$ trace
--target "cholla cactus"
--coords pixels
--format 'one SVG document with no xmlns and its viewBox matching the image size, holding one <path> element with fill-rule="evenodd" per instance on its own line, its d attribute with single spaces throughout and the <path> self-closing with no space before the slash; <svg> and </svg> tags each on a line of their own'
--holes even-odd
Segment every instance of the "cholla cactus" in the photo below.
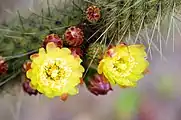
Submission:
<svg viewBox="0 0 181 120">
<path fill-rule="evenodd" d="M 145 60 L 146 53 L 143 49 L 142 45 L 134 45 L 137 44 L 143 44 L 142 34 L 146 33 L 147 38 L 146 42 L 147 51 L 156 46 L 153 40 L 156 31 L 157 31 L 161 42 L 162 35 L 160 31 L 162 24 L 166 17 L 170 17 L 172 19 L 177 18 L 178 11 L 181 6 L 181 0 L 93 0 L 89 1 L 85 0 L 72 0 L 72 4 L 66 5 L 63 9 L 58 6 L 53 6 L 48 3 L 48 10 L 42 9 L 41 13 L 33 13 L 27 18 L 23 17 L 18 11 L 18 19 L 15 19 L 11 22 L 6 23 L 1 26 L 0 39 L 0 52 L 1 54 L 8 64 L 8 69 L 7 74 L 0 77 L 0 84 L 4 85 L 9 79 L 13 79 L 17 76 L 22 73 L 22 67 L 25 61 L 29 60 L 32 55 L 40 59 L 33 59 L 33 63 L 30 68 L 33 70 L 28 70 L 27 77 L 32 80 L 30 82 L 32 86 L 40 92 L 49 97 L 60 96 L 62 100 L 65 100 L 69 94 L 76 94 L 78 91 L 72 88 L 78 85 L 82 81 L 78 79 L 82 76 L 85 82 L 85 79 L 94 77 L 90 74 L 86 75 L 90 68 L 95 70 L 97 74 L 101 74 L 111 83 L 116 83 L 123 87 L 131 87 L 136 86 L 136 82 L 143 77 L 148 66 L 148 61 Z M 70 67 L 78 72 L 72 73 L 76 79 L 76 82 L 70 77 L 70 84 L 64 89 L 57 88 L 59 83 L 50 81 L 43 83 L 37 72 L 43 70 L 40 66 L 36 64 L 37 62 L 41 64 L 47 58 L 53 58 L 57 55 L 63 59 L 67 60 Z M 44 76 L 48 75 L 58 80 L 61 78 L 62 70 L 59 71 L 61 64 L 55 62 L 55 66 L 50 66 L 45 69 L 49 72 Z M 54 47 L 54 52 L 49 54 L 49 50 L 41 48 L 38 54 L 35 54 L 40 47 L 44 44 L 44 48 L 53 41 L 57 46 L 57 48 Z M 130 46 L 125 45 L 120 47 L 120 42 L 132 43 Z M 58 73 L 51 71 L 56 68 L 59 72 Z M 80 60 L 80 56 L 83 62 L 79 67 Z M 149 39 L 148 30 L 152 32 Z M 123 75 L 120 80 L 119 74 Z M 83 67 L 85 68 L 85 72 L 83 74 Z M 114 48 L 109 48 L 111 44 Z M 169 26 L 168 33 L 170 30 L 170 24 Z M 72 64 L 73 60 L 76 65 Z M 44 89 L 45 85 L 48 89 Z M 110 65 L 115 64 L 115 67 Z M 169 33 L 167 37 L 167 40 L 169 37 Z M 57 87 L 56 88 L 52 90 L 53 87 Z M 46 36 L 50 36 L 47 39 Z M 88 66 L 87 63 L 91 63 Z"/>
</svg>

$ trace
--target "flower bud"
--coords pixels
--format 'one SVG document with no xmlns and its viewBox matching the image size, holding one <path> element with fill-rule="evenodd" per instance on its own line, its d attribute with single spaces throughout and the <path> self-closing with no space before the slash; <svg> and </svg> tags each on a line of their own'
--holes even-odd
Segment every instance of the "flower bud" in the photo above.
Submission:
<svg viewBox="0 0 181 120">
<path fill-rule="evenodd" d="M 90 92 L 97 96 L 100 95 L 105 95 L 111 90 L 112 91 L 111 85 L 110 84 L 104 76 L 99 74 L 94 74 L 88 81 L 87 87 Z"/>
<path fill-rule="evenodd" d="M 28 93 L 30 96 L 33 95 L 37 95 L 38 93 L 38 91 L 32 88 L 30 84 L 30 80 L 26 78 L 26 79 L 23 83 L 22 85 L 24 92 Z"/>
<path fill-rule="evenodd" d="M 100 7 L 99 9 L 98 7 L 93 5 L 94 6 L 90 6 L 87 8 L 86 15 L 87 19 L 89 22 L 93 22 L 93 23 L 98 21 L 100 19 L 101 15 Z"/>
<path fill-rule="evenodd" d="M 70 46 L 75 46 L 73 47 L 78 46 L 82 44 L 84 39 L 84 33 L 83 32 L 80 28 L 73 26 L 69 28 L 65 31 L 64 35 L 65 39 L 65 43 L 69 45 Z"/>
<path fill-rule="evenodd" d="M 51 34 L 49 35 L 44 39 L 43 43 L 43 47 L 46 48 L 46 46 L 49 42 L 53 42 L 54 43 L 58 46 L 56 47 L 62 48 L 63 46 L 63 41 L 62 41 L 60 37 L 59 39 L 59 36 L 55 34 Z"/>
</svg>

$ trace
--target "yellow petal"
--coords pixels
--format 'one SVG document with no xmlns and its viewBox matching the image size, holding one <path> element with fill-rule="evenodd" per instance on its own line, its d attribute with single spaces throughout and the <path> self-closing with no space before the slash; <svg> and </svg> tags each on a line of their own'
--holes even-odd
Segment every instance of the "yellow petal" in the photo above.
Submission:
<svg viewBox="0 0 181 120">
<path fill-rule="evenodd" d="M 38 57 L 40 56 L 38 55 L 40 54 L 36 53 L 32 55 L 31 54 L 30 59 L 33 60 Z"/>
<path fill-rule="evenodd" d="M 97 72 L 100 74 L 102 74 L 103 70 L 104 60 L 101 60 L 98 66 Z"/>
<path fill-rule="evenodd" d="M 39 50 L 39 54 L 40 56 L 44 56 L 46 53 L 44 48 L 40 48 Z"/>
<path fill-rule="evenodd" d="M 46 50 L 48 51 L 52 49 L 57 48 L 57 47 L 54 42 L 49 42 L 46 46 Z"/>
<path fill-rule="evenodd" d="M 26 73 L 27 78 L 31 79 L 32 73 L 32 69 L 29 69 Z"/>
</svg>

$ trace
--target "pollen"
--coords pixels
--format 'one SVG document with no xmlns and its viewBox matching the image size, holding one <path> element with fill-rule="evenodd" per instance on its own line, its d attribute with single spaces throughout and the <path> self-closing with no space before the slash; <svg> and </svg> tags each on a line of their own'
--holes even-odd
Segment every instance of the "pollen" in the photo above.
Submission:
<svg viewBox="0 0 181 120">
<path fill-rule="evenodd" d="M 66 81 L 70 74 L 71 73 L 71 69 L 70 68 L 66 66 L 65 61 L 64 61 L 60 59 L 55 59 L 57 60 L 47 60 L 42 67 L 42 75 L 41 73 L 42 78 L 47 79 L 54 81 L 60 82 L 64 81 L 63 84 Z"/>
</svg>

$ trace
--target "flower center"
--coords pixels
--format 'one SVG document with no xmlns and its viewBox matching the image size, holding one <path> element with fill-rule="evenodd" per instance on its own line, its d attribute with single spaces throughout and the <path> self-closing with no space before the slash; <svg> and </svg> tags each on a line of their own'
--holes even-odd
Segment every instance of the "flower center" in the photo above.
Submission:
<svg viewBox="0 0 181 120">
<path fill-rule="evenodd" d="M 67 76 L 68 78 L 71 72 L 71 69 L 67 66 L 66 65 L 66 64 L 63 60 L 59 59 L 55 59 L 57 60 L 49 60 L 45 62 L 42 68 L 43 70 L 43 74 L 42 72 L 43 78 L 54 81 L 61 81 L 67 79 Z"/>
<path fill-rule="evenodd" d="M 129 60 L 125 60 L 121 58 L 117 59 L 119 60 L 114 61 L 113 65 L 113 69 L 119 73 L 122 75 L 120 76 L 127 76 L 131 73 L 133 68 L 136 64 L 134 58 L 130 56 L 128 59 Z"/>
<path fill-rule="evenodd" d="M 126 70 L 127 66 L 128 67 L 126 63 L 123 59 L 119 58 L 121 59 L 119 59 L 113 63 L 113 67 L 116 71 L 121 72 L 125 70 Z"/>
<path fill-rule="evenodd" d="M 51 65 L 50 65 L 46 67 L 45 66 L 45 70 L 47 77 L 51 79 L 52 80 L 59 80 L 60 78 L 64 78 L 65 76 L 65 70 L 59 66 L 58 66 L 55 64 Z"/>
</svg>

